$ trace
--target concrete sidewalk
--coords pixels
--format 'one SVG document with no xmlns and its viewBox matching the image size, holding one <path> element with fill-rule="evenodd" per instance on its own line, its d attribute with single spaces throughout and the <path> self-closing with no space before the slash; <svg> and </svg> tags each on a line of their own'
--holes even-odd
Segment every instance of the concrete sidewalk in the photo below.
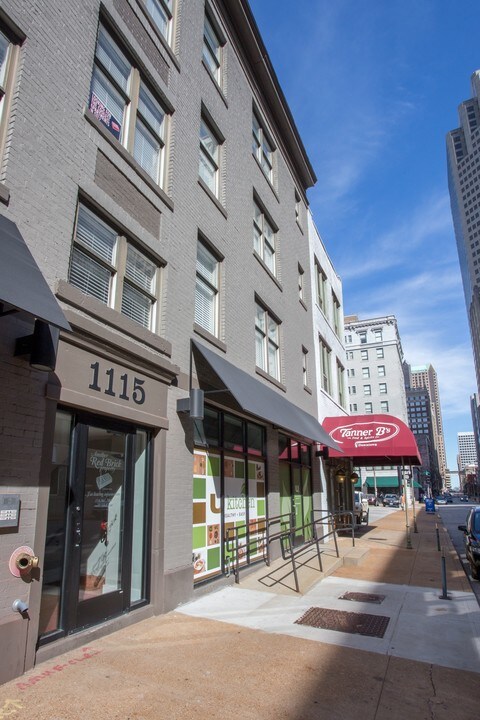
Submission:
<svg viewBox="0 0 480 720">
<path fill-rule="evenodd" d="M 480 678 L 480 610 L 448 535 L 439 527 L 439 538 L 445 557 L 448 599 L 442 599 L 442 553 L 437 550 L 436 516 L 419 512 L 411 549 L 406 549 L 404 512 L 395 511 L 357 537 L 354 551 L 345 537 L 341 542 L 342 562 L 338 563 L 330 546 L 324 547 L 322 580 L 313 560 L 299 572 L 301 594 L 294 592 L 287 574 L 280 584 L 264 578 L 277 569 L 262 567 L 241 579 L 241 583 L 195 599 L 172 613 L 144 621 L 40 665 L 23 677 L 0 687 L 0 717 L 14 717 L 23 720 L 66 720 L 101 717 L 111 720 L 216 719 L 233 713 L 247 720 L 307 720 L 327 717 L 331 720 L 356 716 L 363 720 L 447 720 L 473 720 L 479 716 L 477 695 Z M 382 624 L 383 636 L 364 636 L 355 632 L 298 625 L 298 621 L 312 607 L 336 621 L 346 614 Z M 348 593 L 354 593 L 353 600 L 341 599 Z"/>
</svg>

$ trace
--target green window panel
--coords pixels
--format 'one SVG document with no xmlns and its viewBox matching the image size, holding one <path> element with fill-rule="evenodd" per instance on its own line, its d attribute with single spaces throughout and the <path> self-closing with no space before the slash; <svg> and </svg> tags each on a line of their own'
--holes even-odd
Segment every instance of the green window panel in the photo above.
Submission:
<svg viewBox="0 0 480 720">
<path fill-rule="evenodd" d="M 201 526 L 193 527 L 192 539 L 193 545 L 193 549 L 202 548 L 206 546 L 206 525 Z"/>
<path fill-rule="evenodd" d="M 207 550 L 207 570 L 210 571 L 216 569 L 220 567 L 220 547 L 215 547 L 217 548 L 212 548 Z"/>
<path fill-rule="evenodd" d="M 201 499 L 206 500 L 206 478 L 193 477 L 193 499 Z"/>
</svg>

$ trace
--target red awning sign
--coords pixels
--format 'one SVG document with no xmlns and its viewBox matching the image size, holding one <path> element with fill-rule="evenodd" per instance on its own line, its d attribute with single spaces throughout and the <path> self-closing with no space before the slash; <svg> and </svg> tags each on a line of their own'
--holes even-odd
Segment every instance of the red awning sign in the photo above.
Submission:
<svg viewBox="0 0 480 720">
<path fill-rule="evenodd" d="M 403 421 L 393 415 L 373 415 L 343 416 L 325 418 L 321 425 L 338 445 L 343 452 L 329 449 L 329 457 L 351 457 L 356 465 L 373 465 L 396 464 L 421 465 L 421 459 L 413 433 Z"/>
</svg>

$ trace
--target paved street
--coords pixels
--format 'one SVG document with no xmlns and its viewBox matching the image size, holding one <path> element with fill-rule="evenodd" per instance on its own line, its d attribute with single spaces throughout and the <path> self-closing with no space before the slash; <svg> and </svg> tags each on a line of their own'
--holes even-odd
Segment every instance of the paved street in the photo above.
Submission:
<svg viewBox="0 0 480 720">
<path fill-rule="evenodd" d="M 322 553 L 324 573 L 320 575 L 314 554 L 299 572 L 301 592 L 295 593 L 289 568 L 283 567 L 282 581 L 273 580 L 281 568 L 260 566 L 254 573 L 244 573 L 239 586 L 228 586 L 208 595 L 201 595 L 171 614 L 149 619 L 92 642 L 86 633 L 79 648 L 40 665 L 23 677 L 0 687 L 0 715 L 26 720 L 84 720 L 100 715 L 111 720 L 204 720 L 219 719 L 232 712 L 247 720 L 344 720 L 351 717 L 367 720 L 473 720 L 478 717 L 478 685 L 480 678 L 480 610 L 448 533 L 441 527 L 449 597 L 443 600 L 440 555 L 436 547 L 437 516 L 418 512 L 418 532 L 412 535 L 412 549 L 406 547 L 404 512 L 377 510 L 369 527 L 361 530 L 353 548 L 348 537 L 340 540 L 340 560 L 329 546 Z M 354 630 L 308 626 L 297 622 L 309 607 L 329 614 L 336 622 L 347 614 L 363 620 Z M 383 634 L 361 635 L 365 617 L 383 622 Z M 353 592 L 353 600 L 344 597 Z"/>
</svg>

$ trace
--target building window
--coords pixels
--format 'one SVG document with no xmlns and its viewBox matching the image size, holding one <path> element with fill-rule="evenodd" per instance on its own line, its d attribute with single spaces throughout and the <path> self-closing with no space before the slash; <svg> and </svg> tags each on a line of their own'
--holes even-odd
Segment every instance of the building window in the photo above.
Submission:
<svg viewBox="0 0 480 720">
<path fill-rule="evenodd" d="M 379 360 L 380 359 L 384 358 L 384 349 L 381 347 L 377 347 L 376 350 L 376 356 Z"/>
<path fill-rule="evenodd" d="M 15 78 L 15 71 L 19 50 L 19 43 L 7 35 L 4 30 L 0 30 L 0 154 L 2 154 L 6 138 L 9 110 L 12 97 Z"/>
<path fill-rule="evenodd" d="M 357 404 L 355 403 L 351 404 L 350 405 L 350 412 L 357 412 Z"/>
<path fill-rule="evenodd" d="M 371 402 L 366 402 L 365 405 L 365 414 L 372 414 L 373 412 L 373 407 Z"/>
<path fill-rule="evenodd" d="M 338 338 L 340 335 L 340 330 L 341 326 L 340 321 L 340 304 L 334 292 L 332 290 L 332 315 L 333 327 L 335 332 Z"/>
<path fill-rule="evenodd" d="M 361 360 L 368 360 L 368 350 L 361 350 Z"/>
<path fill-rule="evenodd" d="M 374 340 L 376 342 L 382 342 L 382 329 L 375 329 L 373 330 Z"/>
<path fill-rule="evenodd" d="M 382 377 L 386 375 L 385 365 L 379 365 L 378 368 L 378 376 L 380 376 Z"/>
<path fill-rule="evenodd" d="M 320 266 L 316 261 L 316 280 L 317 302 L 322 311 L 326 314 L 326 295 L 327 277 Z"/>
<path fill-rule="evenodd" d="M 196 280 L 195 297 L 195 322 L 214 336 L 218 337 L 219 331 L 219 325 L 218 321 L 219 311 L 219 261 L 206 246 L 203 242 L 198 241 L 197 246 Z"/>
<path fill-rule="evenodd" d="M 381 412 L 388 413 L 389 411 L 389 405 L 388 401 L 381 401 L 380 406 Z"/>
<path fill-rule="evenodd" d="M 132 155 L 142 168 L 158 185 L 163 186 L 166 124 L 166 110 L 147 86 L 138 69 L 136 69 L 104 27 L 100 24 L 90 91 L 89 110 Z"/>
<path fill-rule="evenodd" d="M 387 392 L 387 384 L 385 383 L 379 383 L 379 390 L 380 394 L 386 394 Z"/>
<path fill-rule="evenodd" d="M 364 395 L 367 396 L 371 395 L 371 385 L 365 385 L 363 386 L 364 390 Z"/>
<path fill-rule="evenodd" d="M 356 394 L 356 386 L 351 386 L 348 388 L 349 394 Z"/>
<path fill-rule="evenodd" d="M 347 334 L 346 336 L 345 334 L 345 343 L 347 343 L 351 344 L 352 342 L 352 336 L 351 334 Z"/>
<path fill-rule="evenodd" d="M 275 231 L 271 223 L 257 203 L 254 201 L 253 237 L 254 241 L 254 249 L 257 254 L 263 261 L 272 274 L 276 275 Z"/>
<path fill-rule="evenodd" d="M 348 351 L 347 350 L 346 355 L 347 360 L 353 360 L 354 358 L 354 352 L 352 351 Z"/>
<path fill-rule="evenodd" d="M 255 308 L 256 308 L 255 323 L 256 361 L 257 366 L 277 380 L 280 380 L 280 359 L 279 336 L 279 324 L 267 310 L 257 302 Z"/>
<path fill-rule="evenodd" d="M 201 179 L 212 193 L 217 197 L 219 196 L 219 165 L 220 143 L 212 129 L 202 117 L 200 128 L 200 147 L 199 170 L 199 175 Z"/>
<path fill-rule="evenodd" d="M 358 333 L 360 344 L 366 344 L 367 342 L 367 335 L 366 331 L 362 331 Z"/>
<path fill-rule="evenodd" d="M 173 0 L 145 0 L 145 4 L 148 12 L 154 24 L 168 43 L 171 43 L 171 33 L 173 10 Z"/>
<path fill-rule="evenodd" d="M 323 390 L 329 394 L 331 394 L 331 370 L 330 366 L 331 350 L 321 337 L 319 339 L 320 359 L 321 381 L 321 386 Z"/>
<path fill-rule="evenodd" d="M 294 194 L 295 200 L 295 219 L 298 225 L 301 226 L 301 200 L 300 196 L 296 190 L 295 190 Z"/>
<path fill-rule="evenodd" d="M 366 367 L 362 368 L 362 377 L 365 378 L 369 378 L 370 376 L 370 371 L 369 367 Z"/>
<path fill-rule="evenodd" d="M 298 266 L 298 284 L 299 300 L 304 303 L 305 302 L 304 293 L 304 272 L 303 268 L 299 265 Z"/>
<path fill-rule="evenodd" d="M 340 362 L 337 359 L 337 379 L 338 397 L 338 401 L 341 407 L 345 407 L 344 381 L 344 369 Z"/>
<path fill-rule="evenodd" d="M 222 67 L 222 42 L 213 24 L 207 15 L 205 15 L 204 24 L 203 49 L 203 59 L 205 64 L 213 76 L 218 85 L 221 86 L 222 79 L 221 75 Z"/>
<path fill-rule="evenodd" d="M 267 179 L 273 184 L 273 145 L 267 137 L 263 127 L 255 113 L 253 114 L 252 133 L 252 152 L 259 163 Z"/>
<path fill-rule="evenodd" d="M 305 388 L 309 387 L 308 368 L 308 350 L 303 347 L 302 350 L 302 367 L 303 381 L 303 385 Z"/>
<path fill-rule="evenodd" d="M 79 204 L 74 240 L 69 273 L 69 282 L 77 287 L 84 293 L 119 311 L 147 329 L 155 331 L 159 290 L 159 266 L 125 237 L 102 220 L 85 206 Z"/>
</svg>

